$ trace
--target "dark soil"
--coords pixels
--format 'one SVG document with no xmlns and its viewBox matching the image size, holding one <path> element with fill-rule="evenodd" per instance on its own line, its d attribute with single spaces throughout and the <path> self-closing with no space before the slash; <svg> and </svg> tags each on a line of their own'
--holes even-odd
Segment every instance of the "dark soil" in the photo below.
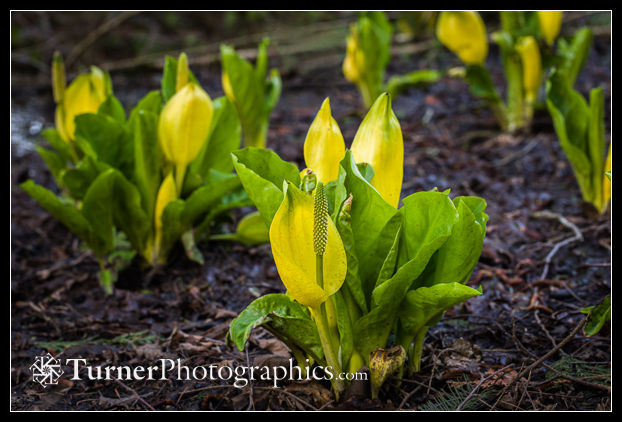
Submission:
<svg viewBox="0 0 622 422">
<path fill-rule="evenodd" d="M 105 295 L 97 281 L 98 264 L 77 238 L 17 186 L 28 178 L 54 190 L 54 181 L 32 145 L 44 142 L 39 130 L 53 125 L 54 106 L 45 68 L 54 48 L 71 46 L 71 30 L 59 27 L 72 20 L 64 15 L 23 13 L 12 17 L 22 34 L 13 54 L 11 180 L 11 389 L 13 410 L 389 410 L 406 409 L 429 410 L 610 410 L 611 341 L 609 324 L 598 335 L 588 339 L 580 329 L 564 346 L 525 373 L 521 371 L 558 346 L 584 319 L 581 309 L 595 304 L 611 292 L 611 215 L 594 216 L 582 201 L 573 173 L 559 145 L 546 109 L 538 110 L 530 134 L 499 134 L 492 115 L 459 80 L 446 78 L 433 85 L 410 90 L 392 101 L 404 134 L 405 150 L 403 197 L 420 190 L 451 188 L 452 195 L 477 195 L 486 199 L 490 218 L 482 256 L 468 284 L 483 287 L 483 294 L 452 310 L 427 334 L 421 372 L 389 380 L 383 387 L 378 400 L 370 400 L 365 383 L 355 383 L 339 403 L 335 403 L 328 382 L 286 382 L 276 389 L 270 383 L 258 381 L 239 389 L 230 381 L 218 384 L 201 381 L 109 381 L 61 379 L 60 385 L 44 388 L 33 382 L 30 367 L 34 357 L 46 351 L 59 358 L 85 357 L 91 365 L 141 365 L 164 358 L 183 359 L 186 366 L 279 365 L 290 356 L 286 348 L 263 329 L 255 330 L 244 354 L 224 344 L 229 322 L 257 296 L 284 291 L 267 245 L 251 247 L 230 243 L 199 244 L 205 260 L 203 267 L 188 260 L 181 249 L 174 252 L 167 267 L 148 275 L 133 267 L 122 274 L 112 295 Z M 333 113 L 349 145 L 364 114 L 357 91 L 341 76 L 342 47 L 313 52 L 318 60 L 303 54 L 296 60 L 281 56 L 273 45 L 271 63 L 283 71 L 283 94 L 271 117 L 268 144 L 284 159 L 297 162 L 302 169 L 302 147 L 308 127 L 325 97 L 330 97 Z M 75 63 L 118 63 L 125 58 L 114 40 L 149 29 L 160 38 L 167 21 L 161 14 L 147 13 L 129 17 L 113 35 L 103 35 Z M 598 35 L 576 87 L 585 95 L 595 85 L 605 88 L 608 135 L 610 131 L 611 56 L 609 35 Z M 158 89 L 160 70 L 155 63 L 111 71 L 115 92 L 127 108 L 149 90 Z M 395 56 L 388 70 L 389 76 L 424 67 L 443 69 L 460 64 L 446 51 L 434 45 L 419 54 Z M 201 34 L 199 28 L 211 19 L 197 14 L 181 14 L 170 36 L 195 34 L 197 44 L 232 39 L 224 24 Z M 194 64 L 190 53 L 191 67 L 212 97 L 222 96 L 218 63 Z M 276 18 L 263 16 L 252 22 L 245 16 L 245 34 L 289 24 L 282 14 Z M 289 30 L 295 25 L 320 26 L 333 19 L 352 20 L 349 14 L 320 15 L 310 22 L 292 20 Z M 555 245 L 575 234 L 562 217 L 580 230 L 583 239 L 560 247 L 547 265 L 546 258 Z M 32 32 L 40 26 L 57 35 L 56 43 L 36 39 Z M 504 83 L 493 46 L 489 59 L 496 82 Z M 88 15 L 95 28 L 110 15 Z M 571 31 L 585 21 L 581 16 L 564 29 Z M 25 61 L 22 55 L 36 48 L 40 55 Z M 237 213 L 221 230 L 232 230 Z M 161 49 L 187 48 L 171 43 Z"/>
</svg>

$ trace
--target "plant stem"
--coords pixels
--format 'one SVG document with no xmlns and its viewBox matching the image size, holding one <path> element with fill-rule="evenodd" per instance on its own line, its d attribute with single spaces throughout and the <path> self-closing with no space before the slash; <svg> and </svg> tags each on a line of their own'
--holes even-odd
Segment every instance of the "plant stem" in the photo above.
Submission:
<svg viewBox="0 0 622 422">
<path fill-rule="evenodd" d="M 409 371 L 411 375 L 416 372 L 419 372 L 420 368 L 421 359 L 423 346 L 423 342 L 428 329 L 428 327 L 422 327 L 419 331 L 415 337 L 413 342 L 409 348 Z"/>
<path fill-rule="evenodd" d="M 177 165 L 175 169 L 175 177 L 177 193 L 177 197 L 180 198 L 182 194 L 183 184 L 186 171 L 187 167 L 186 165 L 180 166 L 182 165 Z"/>
<path fill-rule="evenodd" d="M 338 375 L 342 372 L 339 364 L 338 357 L 334 350 L 333 343 L 330 333 L 326 313 L 326 304 L 325 302 L 312 309 L 314 318 L 324 353 L 326 362 L 335 372 L 331 380 L 336 399 L 338 402 L 340 394 L 345 388 L 343 381 L 334 377 L 334 375 Z M 323 289 L 323 255 L 316 255 L 316 280 L 318 285 Z"/>
</svg>

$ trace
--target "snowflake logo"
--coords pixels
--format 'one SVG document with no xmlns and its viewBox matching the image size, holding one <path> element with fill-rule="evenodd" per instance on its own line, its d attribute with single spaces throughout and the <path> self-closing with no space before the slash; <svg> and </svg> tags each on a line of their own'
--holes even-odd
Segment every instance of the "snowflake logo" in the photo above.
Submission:
<svg viewBox="0 0 622 422">
<path fill-rule="evenodd" d="M 37 356 L 34 363 L 29 368 L 33 375 L 33 381 L 40 383 L 44 388 L 48 385 L 54 385 L 58 384 L 58 380 L 64 372 L 61 367 L 60 362 L 49 353 L 44 354 L 46 355 Z"/>
</svg>

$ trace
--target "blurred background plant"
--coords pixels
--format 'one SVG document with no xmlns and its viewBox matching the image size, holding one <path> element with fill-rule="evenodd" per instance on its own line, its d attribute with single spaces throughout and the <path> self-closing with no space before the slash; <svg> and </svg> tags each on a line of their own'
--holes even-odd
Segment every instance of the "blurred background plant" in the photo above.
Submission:
<svg viewBox="0 0 622 422">
<path fill-rule="evenodd" d="M 422 84 L 436 82 L 441 76 L 440 72 L 433 70 L 418 70 L 402 75 L 393 76 L 385 83 L 385 70 L 391 58 L 391 47 L 393 35 L 393 26 L 382 11 L 374 11 L 372 12 L 361 12 L 356 22 L 350 25 L 349 34 L 346 40 L 346 55 L 342 65 L 343 72 L 346 79 L 357 85 L 365 107 L 369 108 L 373 102 L 382 92 L 387 91 L 393 97 L 408 88 Z M 401 28 L 406 27 L 407 34 L 411 37 L 420 32 L 420 27 L 430 20 L 429 15 L 424 15 L 420 12 L 411 12 L 403 18 Z"/>
</svg>

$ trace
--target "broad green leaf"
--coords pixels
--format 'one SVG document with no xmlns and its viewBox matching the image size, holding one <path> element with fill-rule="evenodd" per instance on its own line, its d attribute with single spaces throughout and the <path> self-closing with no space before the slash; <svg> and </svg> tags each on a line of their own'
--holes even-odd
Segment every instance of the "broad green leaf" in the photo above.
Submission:
<svg viewBox="0 0 622 422">
<path fill-rule="evenodd" d="M 571 164 L 585 199 L 590 200 L 593 196 L 593 189 L 591 183 L 592 166 L 589 155 L 588 136 L 590 113 L 590 109 L 583 96 L 570 87 L 567 77 L 559 71 L 554 71 L 549 77 L 546 84 L 547 107 L 552 118 L 555 130 L 563 150 Z"/>
<path fill-rule="evenodd" d="M 19 185 L 44 208 L 48 211 L 91 248 L 97 256 L 101 258 L 107 251 L 96 248 L 98 245 L 92 242 L 93 234 L 91 226 L 86 217 L 73 205 L 65 202 L 56 196 L 54 193 L 43 187 L 35 184 L 32 180 L 29 180 Z"/>
<path fill-rule="evenodd" d="M 93 182 L 87 191 L 83 201 L 82 212 L 89 222 L 100 243 L 109 251 L 114 246 L 114 231 L 115 227 L 123 231 L 134 248 L 139 251 L 143 250 L 152 225 L 141 205 L 141 199 L 138 189 L 123 176 L 118 170 L 111 168 L 101 173 Z"/>
<path fill-rule="evenodd" d="M 363 285 L 359 275 L 359 262 L 354 249 L 354 237 L 352 228 L 350 210 L 352 201 L 348 200 L 339 212 L 335 220 L 335 224 L 340 236 L 346 253 L 347 265 L 347 270 L 345 282 L 352 297 L 362 312 L 368 312 L 368 304 Z"/>
<path fill-rule="evenodd" d="M 88 155 L 97 160 L 108 164 L 113 167 L 118 169 L 125 175 L 131 174 L 133 170 L 134 148 L 132 140 L 132 134 L 121 124 L 109 116 L 91 113 L 87 114 L 78 115 L 75 120 L 76 126 L 75 133 L 76 137 L 76 141 L 82 150 Z"/>
<path fill-rule="evenodd" d="M 85 156 L 75 167 L 67 169 L 63 174 L 62 183 L 69 191 L 74 198 L 79 199 L 83 199 L 87 191 L 90 186 L 100 173 L 111 167 L 104 163 L 98 161 L 89 156 Z"/>
<path fill-rule="evenodd" d="M 234 104 L 238 111 L 243 129 L 245 145 L 263 147 L 263 145 L 254 145 L 252 142 L 265 131 L 266 122 L 268 115 L 265 108 L 265 104 L 266 100 L 265 95 L 265 71 L 262 75 L 258 75 L 251 63 L 238 55 L 232 47 L 225 45 L 221 45 L 220 49 L 223 75 L 228 79 L 228 88 L 232 91 L 228 94 L 233 96 L 229 98 Z"/>
<path fill-rule="evenodd" d="M 340 290 L 330 297 L 334 304 L 337 316 L 337 325 L 339 333 L 339 360 L 340 358 L 342 368 L 347 368 L 353 351 L 353 337 L 352 322 L 350 316 L 348 307 Z"/>
<path fill-rule="evenodd" d="M 399 312 L 400 329 L 398 335 L 398 343 L 407 348 L 410 342 L 421 330 L 434 325 L 439 321 L 443 313 L 450 309 L 454 306 L 470 298 L 482 294 L 481 287 L 477 290 L 459 283 L 440 283 L 429 287 L 421 287 L 415 290 L 411 290 L 406 296 L 406 300 L 402 301 Z"/>
<path fill-rule="evenodd" d="M 161 111 L 162 107 L 162 96 L 160 91 L 151 91 L 146 94 L 130 112 L 130 116 L 128 121 L 130 125 L 130 130 L 132 130 L 132 126 L 136 115 L 140 112 L 150 112 L 159 115 Z"/>
<path fill-rule="evenodd" d="M 497 102 L 500 101 L 500 97 L 493 83 L 489 72 L 483 65 L 469 65 L 466 69 L 465 79 L 469 85 L 470 91 L 472 95 L 491 101 Z"/>
<path fill-rule="evenodd" d="M 125 124 L 126 120 L 125 110 L 120 102 L 115 96 L 111 94 L 107 98 L 100 106 L 97 114 L 109 116 L 120 124 Z"/>
<path fill-rule="evenodd" d="M 71 148 L 68 143 L 64 141 L 61 137 L 59 132 L 55 129 L 46 129 L 42 131 L 42 135 L 46 138 L 50 145 L 61 157 L 65 162 L 74 162 L 74 157 Z"/>
<path fill-rule="evenodd" d="M 207 183 L 203 186 L 195 190 L 186 200 L 180 199 L 170 202 L 164 209 L 162 216 L 162 236 L 161 253 L 164 257 L 172 247 L 193 224 L 200 216 L 219 204 L 224 196 L 234 190 L 240 187 L 240 181 L 238 177 L 232 173 L 228 175 L 223 175 L 216 180 Z"/>
<path fill-rule="evenodd" d="M 368 355 L 371 351 L 384 346 L 397 317 L 397 308 L 406 295 L 412 284 L 423 272 L 430 258 L 443 244 L 449 237 L 458 215 L 456 209 L 446 193 L 432 192 L 418 192 L 404 199 L 404 206 L 399 210 L 405 216 L 401 232 L 397 271 L 391 278 L 377 285 L 372 292 L 371 311 L 355 322 L 354 327 L 356 349 Z"/>
<path fill-rule="evenodd" d="M 158 116 L 152 112 L 140 109 L 137 109 L 132 116 L 134 143 L 134 170 L 133 174 L 135 183 L 141 197 L 141 204 L 150 221 L 152 221 L 155 208 L 155 203 L 161 180 L 161 170 L 162 156 L 158 142 L 157 131 Z"/>
<path fill-rule="evenodd" d="M 486 222 L 488 217 L 483 211 L 486 205 L 483 199 L 475 197 L 458 197 L 453 200 L 459 216 L 448 239 L 432 257 L 425 271 L 415 284 L 417 286 L 430 286 L 442 283 L 465 283 L 470 276 L 479 258 L 482 249 L 486 228 Z"/>
<path fill-rule="evenodd" d="M 231 152 L 240 148 L 241 134 L 241 128 L 239 118 L 233 104 L 225 97 L 220 97 L 213 101 L 214 111 L 208 139 L 203 145 L 203 147 L 196 158 L 192 161 L 188 167 L 184 188 L 184 192 L 190 192 L 204 183 L 211 169 L 226 173 L 232 172 L 233 164 L 231 157 Z"/>
<path fill-rule="evenodd" d="M 398 212 L 394 207 L 387 203 L 371 184 L 361 175 L 349 149 L 340 164 L 346 172 L 346 176 L 344 184 L 348 192 L 353 195 L 351 213 L 352 228 L 354 239 L 354 249 L 359 261 L 359 274 L 362 280 L 375 280 L 380 267 L 375 263 L 379 260 L 382 262 L 393 242 L 393 236 L 387 236 L 383 231 L 388 221 Z"/>
<path fill-rule="evenodd" d="M 323 351 L 315 324 L 312 320 L 307 309 L 283 294 L 267 294 L 255 300 L 231 322 L 227 338 L 228 342 L 232 342 L 240 351 L 244 350 L 245 344 L 253 329 L 259 326 L 264 326 L 288 344 L 294 344 L 317 359 L 323 358 Z"/>
<path fill-rule="evenodd" d="M 48 149 L 39 146 L 35 146 L 37 151 L 48 167 L 54 178 L 56 182 L 59 186 L 63 186 L 63 175 L 67 167 L 67 162 L 61 156 L 61 155 Z"/>
<path fill-rule="evenodd" d="M 253 202 L 269 227 L 276 212 L 283 200 L 283 193 L 282 188 L 284 180 L 288 180 L 296 186 L 300 185 L 300 177 L 298 168 L 291 163 L 281 160 L 277 154 L 267 149 L 248 147 L 232 153 L 234 166 L 243 186 L 249 197 Z"/>
<path fill-rule="evenodd" d="M 561 63 L 558 69 L 567 75 L 570 86 L 574 86 L 576 80 L 587 59 L 593 36 L 590 28 L 585 27 L 576 31 L 576 32 L 569 43 L 562 39 L 559 40 L 558 53 L 561 57 Z"/>
</svg>

